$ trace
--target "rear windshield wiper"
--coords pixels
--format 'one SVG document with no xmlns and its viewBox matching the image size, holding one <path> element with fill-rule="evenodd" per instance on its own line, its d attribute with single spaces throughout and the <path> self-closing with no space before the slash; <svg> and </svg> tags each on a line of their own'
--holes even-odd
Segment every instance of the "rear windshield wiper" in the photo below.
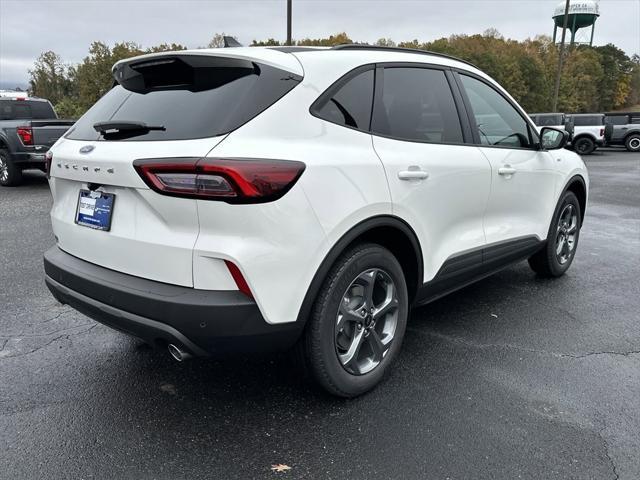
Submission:
<svg viewBox="0 0 640 480">
<path fill-rule="evenodd" d="M 130 132 L 136 132 L 145 133 L 154 130 L 166 131 L 165 127 L 161 125 L 147 125 L 146 123 L 138 121 L 107 121 L 103 122 L 94 123 L 93 127 L 96 131 L 104 135 L 108 134 Z"/>
</svg>

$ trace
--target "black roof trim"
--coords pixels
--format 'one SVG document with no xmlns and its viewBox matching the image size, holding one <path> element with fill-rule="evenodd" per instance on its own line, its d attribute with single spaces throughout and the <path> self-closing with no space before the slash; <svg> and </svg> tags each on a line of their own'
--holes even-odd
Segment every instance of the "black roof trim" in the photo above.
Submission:
<svg viewBox="0 0 640 480">
<path fill-rule="evenodd" d="M 379 46 L 363 44 L 343 44 L 331 47 L 331 50 L 377 50 L 397 52 L 422 54 L 440 57 L 461 62 L 475 68 L 479 68 L 477 66 L 465 60 L 449 55 L 441 53 L 411 48 L 395 47 Z"/>
</svg>

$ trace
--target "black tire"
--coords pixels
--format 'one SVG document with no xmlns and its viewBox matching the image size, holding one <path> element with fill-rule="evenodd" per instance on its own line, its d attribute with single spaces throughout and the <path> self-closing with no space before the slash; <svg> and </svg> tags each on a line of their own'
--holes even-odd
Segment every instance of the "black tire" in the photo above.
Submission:
<svg viewBox="0 0 640 480">
<path fill-rule="evenodd" d="M 640 152 L 640 134 L 632 134 L 627 137 L 625 141 L 625 148 L 630 152 Z"/>
<path fill-rule="evenodd" d="M 0 185 L 5 186 L 16 186 L 22 183 L 22 170 L 9 159 L 8 151 L 4 149 L 0 149 Z"/>
<path fill-rule="evenodd" d="M 569 191 L 562 196 L 557 206 L 549 229 L 545 246 L 538 252 L 528 259 L 529 264 L 533 271 L 541 276 L 549 278 L 558 277 L 564 274 L 571 265 L 577 250 L 581 224 L 582 214 L 579 201 L 573 192 Z M 569 247 L 569 236 L 566 232 L 570 229 L 564 229 L 559 227 L 561 217 L 567 211 L 569 206 L 573 209 L 572 211 L 575 215 L 575 235 L 573 238 L 573 245 L 566 257 L 557 253 L 561 242 L 561 237 L 563 234 Z M 562 260 L 566 258 L 564 262 Z"/>
<path fill-rule="evenodd" d="M 581 155 L 589 155 L 593 153 L 596 148 L 596 144 L 591 138 L 587 137 L 580 137 L 575 141 L 573 145 L 575 152 Z"/>
<path fill-rule="evenodd" d="M 327 392 L 340 397 L 354 397 L 369 391 L 381 381 L 387 369 L 399 352 L 406 328 L 409 307 L 406 283 L 402 268 L 392 253 L 380 245 L 367 243 L 355 246 L 340 257 L 329 272 L 317 296 L 300 345 L 308 373 Z M 376 305 L 376 299 L 392 281 L 398 304 L 390 313 L 376 318 L 368 313 L 361 323 L 344 321 L 343 325 L 350 325 L 351 339 L 339 327 L 338 318 L 354 319 L 355 315 L 339 315 L 343 310 L 363 314 L 365 303 L 360 303 L 366 296 L 366 289 L 358 283 L 363 276 L 371 275 L 373 288 L 379 288 L 371 303 L 378 308 L 382 303 Z M 371 370 L 349 371 L 350 366 L 342 363 L 355 343 L 356 335 L 363 340 L 357 344 L 362 346 L 357 349 L 355 365 L 360 355 L 364 357 Z M 373 345 L 384 345 L 378 341 L 384 337 L 378 330 L 388 325 L 389 320 L 396 326 L 384 354 L 377 355 L 381 360 L 373 367 L 375 356 Z M 362 288 L 362 297 L 353 296 L 349 293 Z M 341 348 L 347 351 L 339 358 Z"/>
</svg>

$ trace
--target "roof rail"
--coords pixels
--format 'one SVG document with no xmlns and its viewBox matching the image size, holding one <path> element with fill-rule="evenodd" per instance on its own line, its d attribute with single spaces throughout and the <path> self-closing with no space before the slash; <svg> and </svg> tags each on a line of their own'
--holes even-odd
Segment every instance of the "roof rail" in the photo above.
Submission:
<svg viewBox="0 0 640 480">
<path fill-rule="evenodd" d="M 375 50 L 390 51 L 422 54 L 440 57 L 461 62 L 475 68 L 479 68 L 477 66 L 465 60 L 449 55 L 437 52 L 412 48 L 396 47 L 380 46 L 364 44 L 342 44 L 331 47 L 332 50 Z"/>
</svg>

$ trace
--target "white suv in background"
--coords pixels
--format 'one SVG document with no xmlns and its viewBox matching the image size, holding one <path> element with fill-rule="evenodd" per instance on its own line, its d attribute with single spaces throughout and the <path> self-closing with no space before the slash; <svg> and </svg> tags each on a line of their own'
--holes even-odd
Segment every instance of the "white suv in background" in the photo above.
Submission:
<svg viewBox="0 0 640 480">
<path fill-rule="evenodd" d="M 240 351 L 298 348 L 315 380 L 332 394 L 355 397 L 377 384 L 400 350 L 410 310 L 526 258 L 535 272 L 547 276 L 561 276 L 573 261 L 587 201 L 588 175 L 581 158 L 563 148 L 566 133 L 543 128 L 541 134 L 509 94 L 475 66 L 447 56 L 419 51 L 361 46 L 343 46 L 332 48 L 234 48 L 158 53 L 117 62 L 112 71 L 118 84 L 90 109 L 49 153 L 50 184 L 54 200 L 51 217 L 57 245 L 45 253 L 46 283 L 55 297 L 98 321 L 168 349 L 176 359 Z"/>
<path fill-rule="evenodd" d="M 590 155 L 599 147 L 605 146 L 605 114 L 573 114 L 567 116 L 568 120 L 573 126 L 573 130 L 570 142 L 573 149 L 580 155 Z"/>
</svg>

